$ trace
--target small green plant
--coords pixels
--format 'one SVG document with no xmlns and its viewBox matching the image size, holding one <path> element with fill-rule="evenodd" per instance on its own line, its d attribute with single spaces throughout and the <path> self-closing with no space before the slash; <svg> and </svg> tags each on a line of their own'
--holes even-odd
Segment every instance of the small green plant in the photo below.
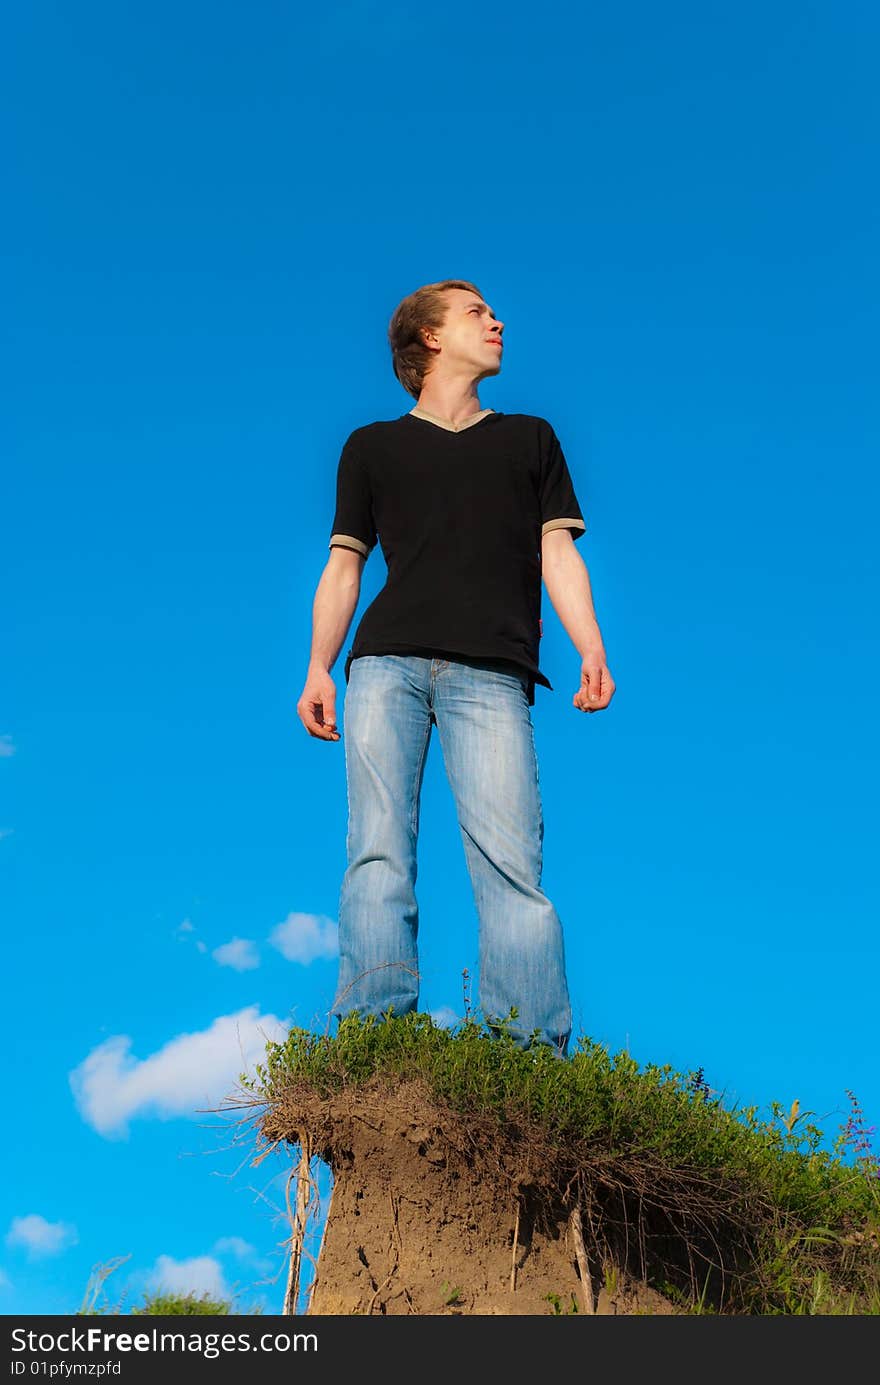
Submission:
<svg viewBox="0 0 880 1385">
<path fill-rule="evenodd" d="M 132 1309 L 132 1315 L 208 1315 L 212 1316 L 229 1315 L 232 1310 L 229 1301 L 211 1298 L 207 1293 L 198 1296 L 193 1292 L 184 1294 L 170 1293 L 147 1295 L 141 1307 Z"/>
<path fill-rule="evenodd" d="M 462 1298 L 463 1291 L 461 1286 L 452 1286 L 444 1281 L 441 1285 L 441 1292 L 443 1295 L 443 1302 L 445 1306 L 453 1306 L 458 1305 L 463 1301 Z"/>
<path fill-rule="evenodd" d="M 562 1300 L 559 1294 L 551 1292 L 544 1296 L 551 1305 L 551 1315 L 570 1315 L 577 1314 L 579 1311 L 576 1298 L 574 1294 L 570 1294 L 570 1306 L 564 1309 L 562 1305 Z"/>
<path fill-rule="evenodd" d="M 142 1304 L 129 1309 L 125 1308 L 127 1291 L 123 1290 L 115 1304 L 109 1304 L 104 1292 L 103 1301 L 99 1301 L 106 1281 L 112 1273 L 129 1259 L 129 1254 L 93 1268 L 81 1305 L 75 1315 L 121 1315 L 127 1311 L 134 1315 L 200 1315 L 221 1316 L 243 1311 L 233 1309 L 232 1301 L 210 1297 L 206 1292 L 199 1296 L 193 1291 L 186 1293 L 145 1293 Z M 257 1315 L 263 1312 L 259 1307 L 244 1311 Z"/>
<path fill-rule="evenodd" d="M 711 1315 L 714 1311 L 711 1306 L 707 1306 L 707 1293 L 711 1271 L 708 1272 L 699 1296 L 696 1300 L 692 1300 L 682 1295 L 680 1300 L 684 1306 L 685 1312 L 689 1315 Z"/>
</svg>

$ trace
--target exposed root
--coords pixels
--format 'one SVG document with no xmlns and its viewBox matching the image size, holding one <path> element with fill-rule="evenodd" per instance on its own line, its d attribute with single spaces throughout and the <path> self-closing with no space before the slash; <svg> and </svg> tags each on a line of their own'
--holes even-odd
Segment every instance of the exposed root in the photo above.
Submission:
<svg viewBox="0 0 880 1385">
<path fill-rule="evenodd" d="M 516 1287 L 517 1262 L 520 1213 L 520 1200 L 518 1196 L 516 1204 L 516 1211 L 513 1238 L 513 1245 L 512 1260 L 510 1280 L 510 1291 L 515 1293 Z"/>
<path fill-rule="evenodd" d="M 570 1215 L 569 1226 L 571 1234 L 580 1277 L 581 1300 L 584 1314 L 594 1315 L 596 1310 L 593 1294 L 587 1257 L 584 1243 L 581 1213 L 579 1205 L 575 1205 Z"/>
<path fill-rule="evenodd" d="M 308 1134 L 301 1135 L 301 1157 L 297 1169 L 291 1171 L 286 1184 L 285 1193 L 288 1214 L 291 1224 L 289 1271 L 282 1315 L 295 1315 L 297 1310 L 308 1208 L 311 1202 L 314 1186 L 310 1171 L 311 1150 Z M 290 1195 L 290 1186 L 295 1178 L 297 1183 L 296 1207 L 295 1212 L 291 1212 Z"/>
</svg>

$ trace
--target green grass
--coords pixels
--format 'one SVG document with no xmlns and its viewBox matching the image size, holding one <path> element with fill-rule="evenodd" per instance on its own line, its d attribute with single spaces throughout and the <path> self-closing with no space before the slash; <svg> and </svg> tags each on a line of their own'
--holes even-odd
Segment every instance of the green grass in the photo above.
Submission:
<svg viewBox="0 0 880 1385">
<path fill-rule="evenodd" d="M 128 1254 L 94 1267 L 88 1283 L 81 1306 L 75 1314 L 79 1316 L 106 1315 L 206 1315 L 211 1316 L 250 1313 L 259 1315 L 261 1308 L 241 1309 L 233 1306 L 235 1300 L 213 1297 L 209 1293 L 184 1292 L 145 1292 L 140 1302 L 130 1307 L 127 1302 L 127 1292 L 123 1291 L 114 1304 L 110 1302 L 105 1286 L 110 1277 L 131 1258 Z"/>
<path fill-rule="evenodd" d="M 141 1304 L 126 1310 L 122 1301 L 112 1305 L 99 1306 L 95 1303 L 80 1309 L 78 1315 L 119 1315 L 129 1311 L 131 1315 L 154 1315 L 158 1316 L 181 1315 L 228 1315 L 234 1312 L 230 1300 L 213 1298 L 207 1294 L 198 1295 L 194 1292 L 186 1293 L 166 1293 L 146 1294 Z"/>
<path fill-rule="evenodd" d="M 853 1109 L 830 1149 L 822 1148 L 824 1134 L 795 1103 L 788 1112 L 775 1101 L 764 1118 L 756 1106 L 727 1109 L 708 1089 L 701 1070 L 679 1074 L 669 1065 L 640 1067 L 625 1051 L 615 1054 L 584 1036 L 578 1040 L 568 1061 L 561 1062 L 540 1045 L 523 1051 L 507 1034 L 494 1035 L 469 1016 L 454 1030 L 437 1027 L 426 1014 L 412 1014 L 388 1022 L 346 1017 L 333 1037 L 293 1028 L 282 1043 L 270 1043 L 254 1078 L 240 1077 L 254 1104 L 277 1109 L 294 1088 L 322 1097 L 369 1083 L 419 1081 L 437 1104 L 539 1160 L 549 1203 L 563 1201 L 573 1187 L 607 1232 L 602 1256 L 614 1250 L 618 1226 L 637 1215 L 643 1242 L 653 1243 L 649 1281 L 678 1297 L 682 1312 L 880 1313 L 880 1173 L 856 1098 L 848 1092 Z M 678 1262 L 676 1240 L 686 1249 L 687 1273 Z"/>
</svg>

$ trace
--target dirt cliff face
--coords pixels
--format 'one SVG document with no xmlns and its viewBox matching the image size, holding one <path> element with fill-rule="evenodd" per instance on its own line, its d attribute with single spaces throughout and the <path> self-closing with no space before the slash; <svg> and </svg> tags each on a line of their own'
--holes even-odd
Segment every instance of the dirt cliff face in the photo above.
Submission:
<svg viewBox="0 0 880 1385">
<path fill-rule="evenodd" d="M 499 1139 L 498 1127 L 442 1111 L 420 1086 L 409 1082 L 392 1090 L 386 1084 L 352 1088 L 323 1099 L 308 1089 L 290 1089 L 262 1120 L 262 1134 L 269 1140 L 298 1144 L 302 1139 L 332 1167 L 334 1186 L 308 1311 L 314 1315 L 477 1314 L 544 1315 L 558 1313 L 671 1313 L 672 1304 L 644 1284 L 632 1281 L 611 1263 L 591 1260 L 559 1188 L 546 1181 L 527 1143 Z"/>
</svg>

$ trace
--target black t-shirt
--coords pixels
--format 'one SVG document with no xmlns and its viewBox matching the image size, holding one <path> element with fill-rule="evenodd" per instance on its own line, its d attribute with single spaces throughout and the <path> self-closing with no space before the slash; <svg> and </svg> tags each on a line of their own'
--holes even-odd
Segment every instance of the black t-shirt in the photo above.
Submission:
<svg viewBox="0 0 880 1385">
<path fill-rule="evenodd" d="M 538 663 L 541 622 L 541 539 L 548 530 L 566 526 L 576 540 L 586 528 L 562 449 L 552 426 L 541 417 L 487 410 L 455 431 L 414 412 L 354 429 L 345 443 L 338 463 L 336 505 L 329 544 L 350 547 L 368 557 L 378 540 L 388 567 L 387 582 L 362 616 L 344 665 L 347 683 L 353 658 L 386 653 L 483 660 L 528 671 L 528 702 L 533 706 L 535 682 L 553 689 Z"/>
</svg>

